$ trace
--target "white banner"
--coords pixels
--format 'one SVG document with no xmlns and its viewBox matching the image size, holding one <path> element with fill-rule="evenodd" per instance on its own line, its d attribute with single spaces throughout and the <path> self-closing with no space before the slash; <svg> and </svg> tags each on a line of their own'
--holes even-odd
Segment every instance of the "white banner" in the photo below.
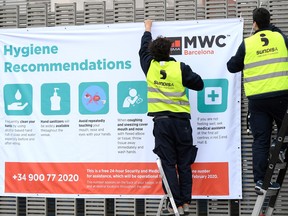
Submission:
<svg viewBox="0 0 288 216">
<path fill-rule="evenodd" d="M 147 115 L 147 88 L 146 79 L 141 69 L 138 55 L 141 37 L 144 31 L 144 23 L 121 24 L 22 29 L 6 29 L 0 31 L 1 60 L 0 65 L 0 95 L 3 99 L 0 105 L 1 136 L 0 141 L 0 196 L 12 195 L 58 197 L 161 197 L 163 193 L 156 163 L 157 156 L 152 152 L 154 145 L 154 138 L 152 134 L 153 122 Z M 152 30 L 153 39 L 162 34 L 173 41 L 172 57 L 187 64 L 204 79 L 205 87 L 201 92 L 189 91 L 189 96 L 191 103 L 194 144 L 199 148 L 196 161 L 193 165 L 193 198 L 238 199 L 242 197 L 241 173 L 241 121 L 241 74 L 230 74 L 226 68 L 226 63 L 235 52 L 243 37 L 243 19 L 224 19 L 220 20 L 153 22 Z"/>
</svg>

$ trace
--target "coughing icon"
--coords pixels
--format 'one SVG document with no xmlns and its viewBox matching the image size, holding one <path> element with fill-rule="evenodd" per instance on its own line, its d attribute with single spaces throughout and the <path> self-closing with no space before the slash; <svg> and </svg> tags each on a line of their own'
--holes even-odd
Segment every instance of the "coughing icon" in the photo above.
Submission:
<svg viewBox="0 0 288 216">
<path fill-rule="evenodd" d="M 135 102 L 137 104 L 139 104 L 144 101 L 143 100 L 138 94 L 137 96 L 137 90 L 133 88 L 129 90 L 129 95 L 124 99 L 123 104 L 123 108 L 128 108 L 131 106 L 129 105 L 135 106 Z"/>
</svg>

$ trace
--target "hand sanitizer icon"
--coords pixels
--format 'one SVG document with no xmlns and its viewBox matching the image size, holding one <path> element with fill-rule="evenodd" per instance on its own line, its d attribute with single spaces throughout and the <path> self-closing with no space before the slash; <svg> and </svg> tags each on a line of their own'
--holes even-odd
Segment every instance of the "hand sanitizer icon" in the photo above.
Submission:
<svg viewBox="0 0 288 216">
<path fill-rule="evenodd" d="M 56 111 L 60 110 L 61 109 L 60 106 L 61 97 L 59 96 L 58 95 L 57 90 L 59 90 L 59 88 L 54 88 L 54 92 L 53 96 L 50 97 L 51 105 L 51 110 Z"/>
</svg>

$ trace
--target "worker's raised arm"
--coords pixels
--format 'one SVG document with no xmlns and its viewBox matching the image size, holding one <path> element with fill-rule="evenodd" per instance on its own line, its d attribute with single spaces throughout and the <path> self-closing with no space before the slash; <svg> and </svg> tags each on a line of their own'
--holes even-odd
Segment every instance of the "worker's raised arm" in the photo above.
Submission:
<svg viewBox="0 0 288 216">
<path fill-rule="evenodd" d="M 145 20 L 144 23 L 145 27 L 145 31 L 151 32 L 152 24 L 152 20 Z"/>
</svg>

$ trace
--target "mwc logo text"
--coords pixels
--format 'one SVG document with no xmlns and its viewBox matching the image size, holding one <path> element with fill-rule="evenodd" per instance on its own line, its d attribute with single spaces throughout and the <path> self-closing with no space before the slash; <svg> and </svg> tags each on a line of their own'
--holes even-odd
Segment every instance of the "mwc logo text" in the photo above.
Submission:
<svg viewBox="0 0 288 216">
<path fill-rule="evenodd" d="M 225 35 L 219 35 L 217 36 L 213 35 L 211 36 L 193 36 L 191 39 L 187 36 L 184 37 L 184 47 L 187 48 L 189 47 L 187 46 L 191 46 L 194 48 L 199 48 L 200 45 L 200 48 L 209 48 L 213 47 L 214 44 L 219 47 L 221 48 L 226 46 L 226 44 L 223 40 L 227 39 Z"/>
</svg>

